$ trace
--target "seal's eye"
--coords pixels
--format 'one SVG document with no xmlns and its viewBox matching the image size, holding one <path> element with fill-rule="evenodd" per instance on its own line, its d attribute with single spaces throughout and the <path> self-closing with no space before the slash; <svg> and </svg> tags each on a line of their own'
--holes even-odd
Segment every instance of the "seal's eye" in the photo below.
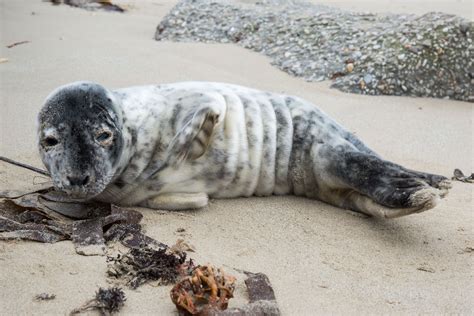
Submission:
<svg viewBox="0 0 474 316">
<path fill-rule="evenodd" d="M 49 136 L 45 138 L 44 141 L 43 140 L 45 146 L 50 147 L 57 145 L 59 142 L 56 138 L 52 136 Z"/>
<path fill-rule="evenodd" d="M 112 139 L 112 132 L 105 130 L 104 132 L 104 130 L 100 132 L 96 135 L 96 141 L 104 145 L 109 145 Z"/>
</svg>

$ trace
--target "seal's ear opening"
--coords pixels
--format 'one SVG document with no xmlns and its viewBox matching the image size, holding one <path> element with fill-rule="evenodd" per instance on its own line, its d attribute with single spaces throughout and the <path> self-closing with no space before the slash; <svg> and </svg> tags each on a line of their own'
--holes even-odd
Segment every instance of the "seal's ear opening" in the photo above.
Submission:
<svg viewBox="0 0 474 316">
<path fill-rule="evenodd" d="M 191 161 L 200 158 L 207 150 L 212 140 L 214 129 L 218 121 L 219 115 L 210 108 L 206 107 L 197 110 L 192 114 L 191 118 L 184 122 L 183 127 L 175 136 L 171 142 L 169 148 L 169 152 L 178 163 L 186 160 Z"/>
</svg>

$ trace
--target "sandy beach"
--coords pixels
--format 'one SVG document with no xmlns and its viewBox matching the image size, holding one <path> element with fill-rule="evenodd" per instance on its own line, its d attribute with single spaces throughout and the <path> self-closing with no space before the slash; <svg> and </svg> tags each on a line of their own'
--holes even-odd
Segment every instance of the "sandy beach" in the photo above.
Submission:
<svg viewBox="0 0 474 316">
<path fill-rule="evenodd" d="M 344 93 L 329 88 L 329 82 L 309 83 L 278 70 L 262 55 L 231 44 L 208 44 L 157 42 L 153 38 L 156 25 L 177 1 L 117 1 L 128 5 L 128 13 L 91 12 L 63 5 L 53 6 L 46 2 L 0 0 L 0 57 L 9 60 L 0 64 L 0 155 L 41 167 L 36 146 L 36 116 L 46 96 L 59 85 L 78 80 L 96 81 L 109 88 L 118 88 L 136 85 L 194 80 L 221 81 L 300 96 L 311 101 L 348 128 L 384 157 L 410 168 L 450 176 L 456 167 L 470 174 L 474 169 L 474 107 L 472 103 L 424 98 L 364 96 Z M 231 274 L 237 269 L 266 273 L 270 279 L 283 315 L 346 314 L 474 314 L 474 283 L 473 262 L 474 234 L 473 185 L 455 182 L 449 196 L 434 210 L 390 221 L 365 218 L 320 202 L 294 197 L 251 198 L 227 200 L 212 200 L 208 208 L 187 212 L 167 212 L 142 209 L 144 228 L 148 235 L 169 245 L 182 237 L 197 249 L 190 256 L 198 262 L 222 266 Z M 70 241 L 53 244 L 17 241 L 0 243 L 0 315 L 65 315 L 93 296 L 99 286 L 107 286 L 105 257 L 77 256 Z M 169 297 L 170 287 L 145 285 L 136 290 L 125 289 L 127 300 L 121 315 L 174 315 L 176 310 Z M 415 14 L 434 9 L 473 18 L 469 1 L 435 1 L 428 6 L 423 1 L 403 2 L 394 11 L 412 10 Z M 29 172 L 0 163 L 0 191 L 46 181 Z M 350 9 L 381 11 L 380 3 L 372 6 L 368 1 L 358 7 L 342 1 L 321 1 Z M 231 300 L 231 306 L 237 306 L 245 301 L 243 286 L 240 281 L 235 300 Z M 44 292 L 56 294 L 56 300 L 36 302 L 34 296 Z M 21 41 L 30 42 L 10 48 L 5 46 Z M 185 233 L 178 233 L 177 228 L 185 228 Z"/>
</svg>

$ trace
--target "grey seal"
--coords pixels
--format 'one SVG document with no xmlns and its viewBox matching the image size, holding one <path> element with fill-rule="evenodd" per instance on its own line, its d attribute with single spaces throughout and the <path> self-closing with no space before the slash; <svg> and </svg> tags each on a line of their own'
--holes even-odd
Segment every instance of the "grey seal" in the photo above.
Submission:
<svg viewBox="0 0 474 316">
<path fill-rule="evenodd" d="M 38 116 L 38 141 L 41 158 L 52 177 L 55 187 L 75 198 L 85 200 L 97 200 L 122 205 L 174 210 L 206 207 L 209 198 L 226 198 L 293 194 L 319 200 L 343 208 L 382 218 L 392 218 L 432 209 L 447 193 L 451 183 L 443 176 L 410 170 L 380 157 L 360 140 L 311 103 L 298 97 L 261 91 L 231 84 L 207 82 L 188 82 L 143 86 L 112 90 L 91 82 L 76 82 L 58 88 L 48 96 Z"/>
</svg>

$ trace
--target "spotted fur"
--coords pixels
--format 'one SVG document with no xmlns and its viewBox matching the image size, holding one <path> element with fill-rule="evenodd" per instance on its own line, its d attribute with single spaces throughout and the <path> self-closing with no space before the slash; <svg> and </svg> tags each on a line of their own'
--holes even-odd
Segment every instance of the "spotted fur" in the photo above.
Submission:
<svg viewBox="0 0 474 316">
<path fill-rule="evenodd" d="M 39 116 L 39 141 L 41 155 L 58 188 L 73 193 L 82 192 L 79 196 L 125 205 L 140 205 L 156 208 L 177 209 L 199 207 L 207 205 L 207 197 L 222 198 L 292 194 L 321 200 L 334 205 L 386 218 L 405 215 L 434 207 L 439 198 L 444 196 L 450 186 L 445 177 L 409 170 L 381 158 L 361 141 L 308 101 L 296 97 L 260 91 L 230 84 L 203 82 L 192 82 L 136 87 L 110 91 L 97 84 L 80 82 L 59 88 L 48 99 Z M 106 148 L 97 144 L 92 135 L 104 124 L 113 130 L 113 144 Z M 67 184 L 68 176 L 82 173 L 94 175 L 87 188 Z M 43 141 L 49 133 L 54 133 L 64 141 L 53 148 L 45 148 Z"/>
</svg>

